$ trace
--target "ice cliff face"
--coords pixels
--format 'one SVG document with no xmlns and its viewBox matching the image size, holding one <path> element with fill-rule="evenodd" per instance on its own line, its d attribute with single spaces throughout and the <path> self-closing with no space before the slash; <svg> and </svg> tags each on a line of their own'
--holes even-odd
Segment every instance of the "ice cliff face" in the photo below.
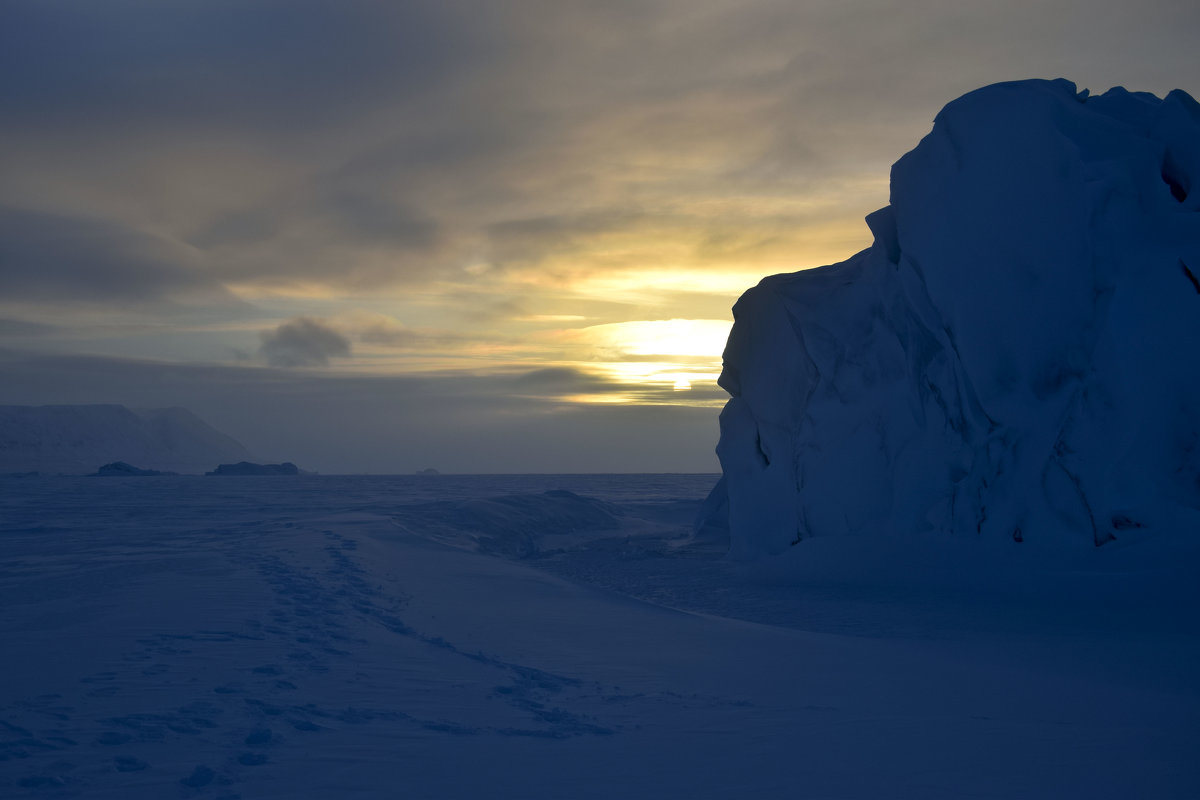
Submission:
<svg viewBox="0 0 1200 800">
<path fill-rule="evenodd" d="M 732 396 L 722 414 L 718 454 L 725 474 L 714 494 L 726 493 L 732 554 L 777 553 L 810 536 L 858 534 L 904 535 L 932 531 L 1026 540 L 1070 537 L 1100 546 L 1200 508 L 1200 105 L 1180 90 L 1164 98 L 1117 89 L 1093 97 L 1062 80 L 998 84 L 971 93 L 945 106 L 927 137 L 892 167 L 891 205 L 867 217 L 875 239 L 872 247 L 839 264 L 765 279 L 737 302 L 720 383 Z"/>
</svg>

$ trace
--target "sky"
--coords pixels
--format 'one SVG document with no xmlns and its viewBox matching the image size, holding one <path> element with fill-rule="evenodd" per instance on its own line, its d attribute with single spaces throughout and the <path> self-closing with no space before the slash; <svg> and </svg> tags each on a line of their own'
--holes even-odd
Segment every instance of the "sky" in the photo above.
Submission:
<svg viewBox="0 0 1200 800">
<path fill-rule="evenodd" d="M 839 262 L 871 244 L 863 216 L 887 204 L 889 166 L 919 142 L 942 105 L 973 88 L 1008 79 L 1065 77 L 1097 93 L 1117 84 L 1162 95 L 1174 87 L 1200 94 L 1200 60 L 1194 56 L 1200 6 L 1194 2 L 974 2 L 958 0 L 642 0 L 638 2 L 277 0 L 8 0 L 0 6 L 0 404 L 120 403 L 133 407 L 184 406 L 267 459 L 286 459 L 323 472 L 715 472 L 718 412 L 727 395 L 715 384 L 734 300 L 763 276 Z"/>
</svg>

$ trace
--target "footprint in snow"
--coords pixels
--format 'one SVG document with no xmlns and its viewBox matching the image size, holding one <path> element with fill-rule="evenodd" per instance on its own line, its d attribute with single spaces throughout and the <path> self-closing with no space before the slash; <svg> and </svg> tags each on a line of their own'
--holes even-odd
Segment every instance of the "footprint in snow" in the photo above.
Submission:
<svg viewBox="0 0 1200 800">
<path fill-rule="evenodd" d="M 314 732 L 322 730 L 324 729 L 320 726 L 308 720 L 295 720 L 291 722 L 294 729 L 306 732 Z"/>
<path fill-rule="evenodd" d="M 122 756 L 114 757 L 114 763 L 118 772 L 130 772 L 146 770 L 149 766 L 148 763 L 135 757 Z"/>
<path fill-rule="evenodd" d="M 261 746 L 271 741 L 272 737 L 272 731 L 266 728 L 254 730 L 245 737 L 244 743 L 249 746 Z"/>
<path fill-rule="evenodd" d="M 107 731 L 100 734 L 95 741 L 98 744 L 104 746 L 116 746 L 124 744 L 132 740 L 132 736 L 114 731 Z"/>
<path fill-rule="evenodd" d="M 246 698 L 245 701 L 246 706 L 268 716 L 277 716 L 283 714 L 283 708 L 279 706 L 254 698 Z"/>
<path fill-rule="evenodd" d="M 190 775 L 180 780 L 183 785 L 193 788 L 200 788 L 206 786 L 212 782 L 216 774 L 212 769 L 204 765 L 197 765 Z"/>
<path fill-rule="evenodd" d="M 90 684 L 111 681 L 117 677 L 117 673 L 112 671 L 103 671 L 81 678 L 78 682 L 85 684 Z"/>
</svg>

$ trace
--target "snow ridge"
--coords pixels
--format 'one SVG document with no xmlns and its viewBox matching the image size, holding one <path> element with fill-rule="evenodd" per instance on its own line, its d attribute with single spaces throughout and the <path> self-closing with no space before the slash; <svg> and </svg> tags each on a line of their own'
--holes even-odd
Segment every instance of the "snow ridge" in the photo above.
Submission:
<svg viewBox="0 0 1200 800">
<path fill-rule="evenodd" d="M 718 452 L 724 474 L 709 505 L 727 515 L 733 555 L 775 554 L 810 536 L 861 534 L 914 535 L 932 532 L 1099 544 L 1200 518 L 1200 279 L 1200 105 L 1179 89 L 1162 98 L 1117 88 L 1093 97 L 1065 79 L 990 85 L 950 103 L 936 118 L 932 132 L 891 169 L 891 205 L 867 217 L 874 245 L 840 264 L 765 279 L 737 302 L 720 384 L 732 395 L 722 414 Z"/>
</svg>

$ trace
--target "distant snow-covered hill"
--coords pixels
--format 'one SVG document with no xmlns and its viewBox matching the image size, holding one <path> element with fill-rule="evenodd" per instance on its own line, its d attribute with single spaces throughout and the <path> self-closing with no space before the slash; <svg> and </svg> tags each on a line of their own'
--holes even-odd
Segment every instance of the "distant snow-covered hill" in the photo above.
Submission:
<svg viewBox="0 0 1200 800">
<path fill-rule="evenodd" d="M 254 457 L 237 441 L 213 428 L 186 409 L 178 408 L 132 410 L 120 405 L 59 405 L 55 406 L 0 406 L 0 473 L 35 472 L 46 474 L 87 474 L 95 472 L 100 465 L 123 461 L 141 468 L 186 473 L 199 473 L 213 468 L 219 463 L 250 460 Z"/>
</svg>

